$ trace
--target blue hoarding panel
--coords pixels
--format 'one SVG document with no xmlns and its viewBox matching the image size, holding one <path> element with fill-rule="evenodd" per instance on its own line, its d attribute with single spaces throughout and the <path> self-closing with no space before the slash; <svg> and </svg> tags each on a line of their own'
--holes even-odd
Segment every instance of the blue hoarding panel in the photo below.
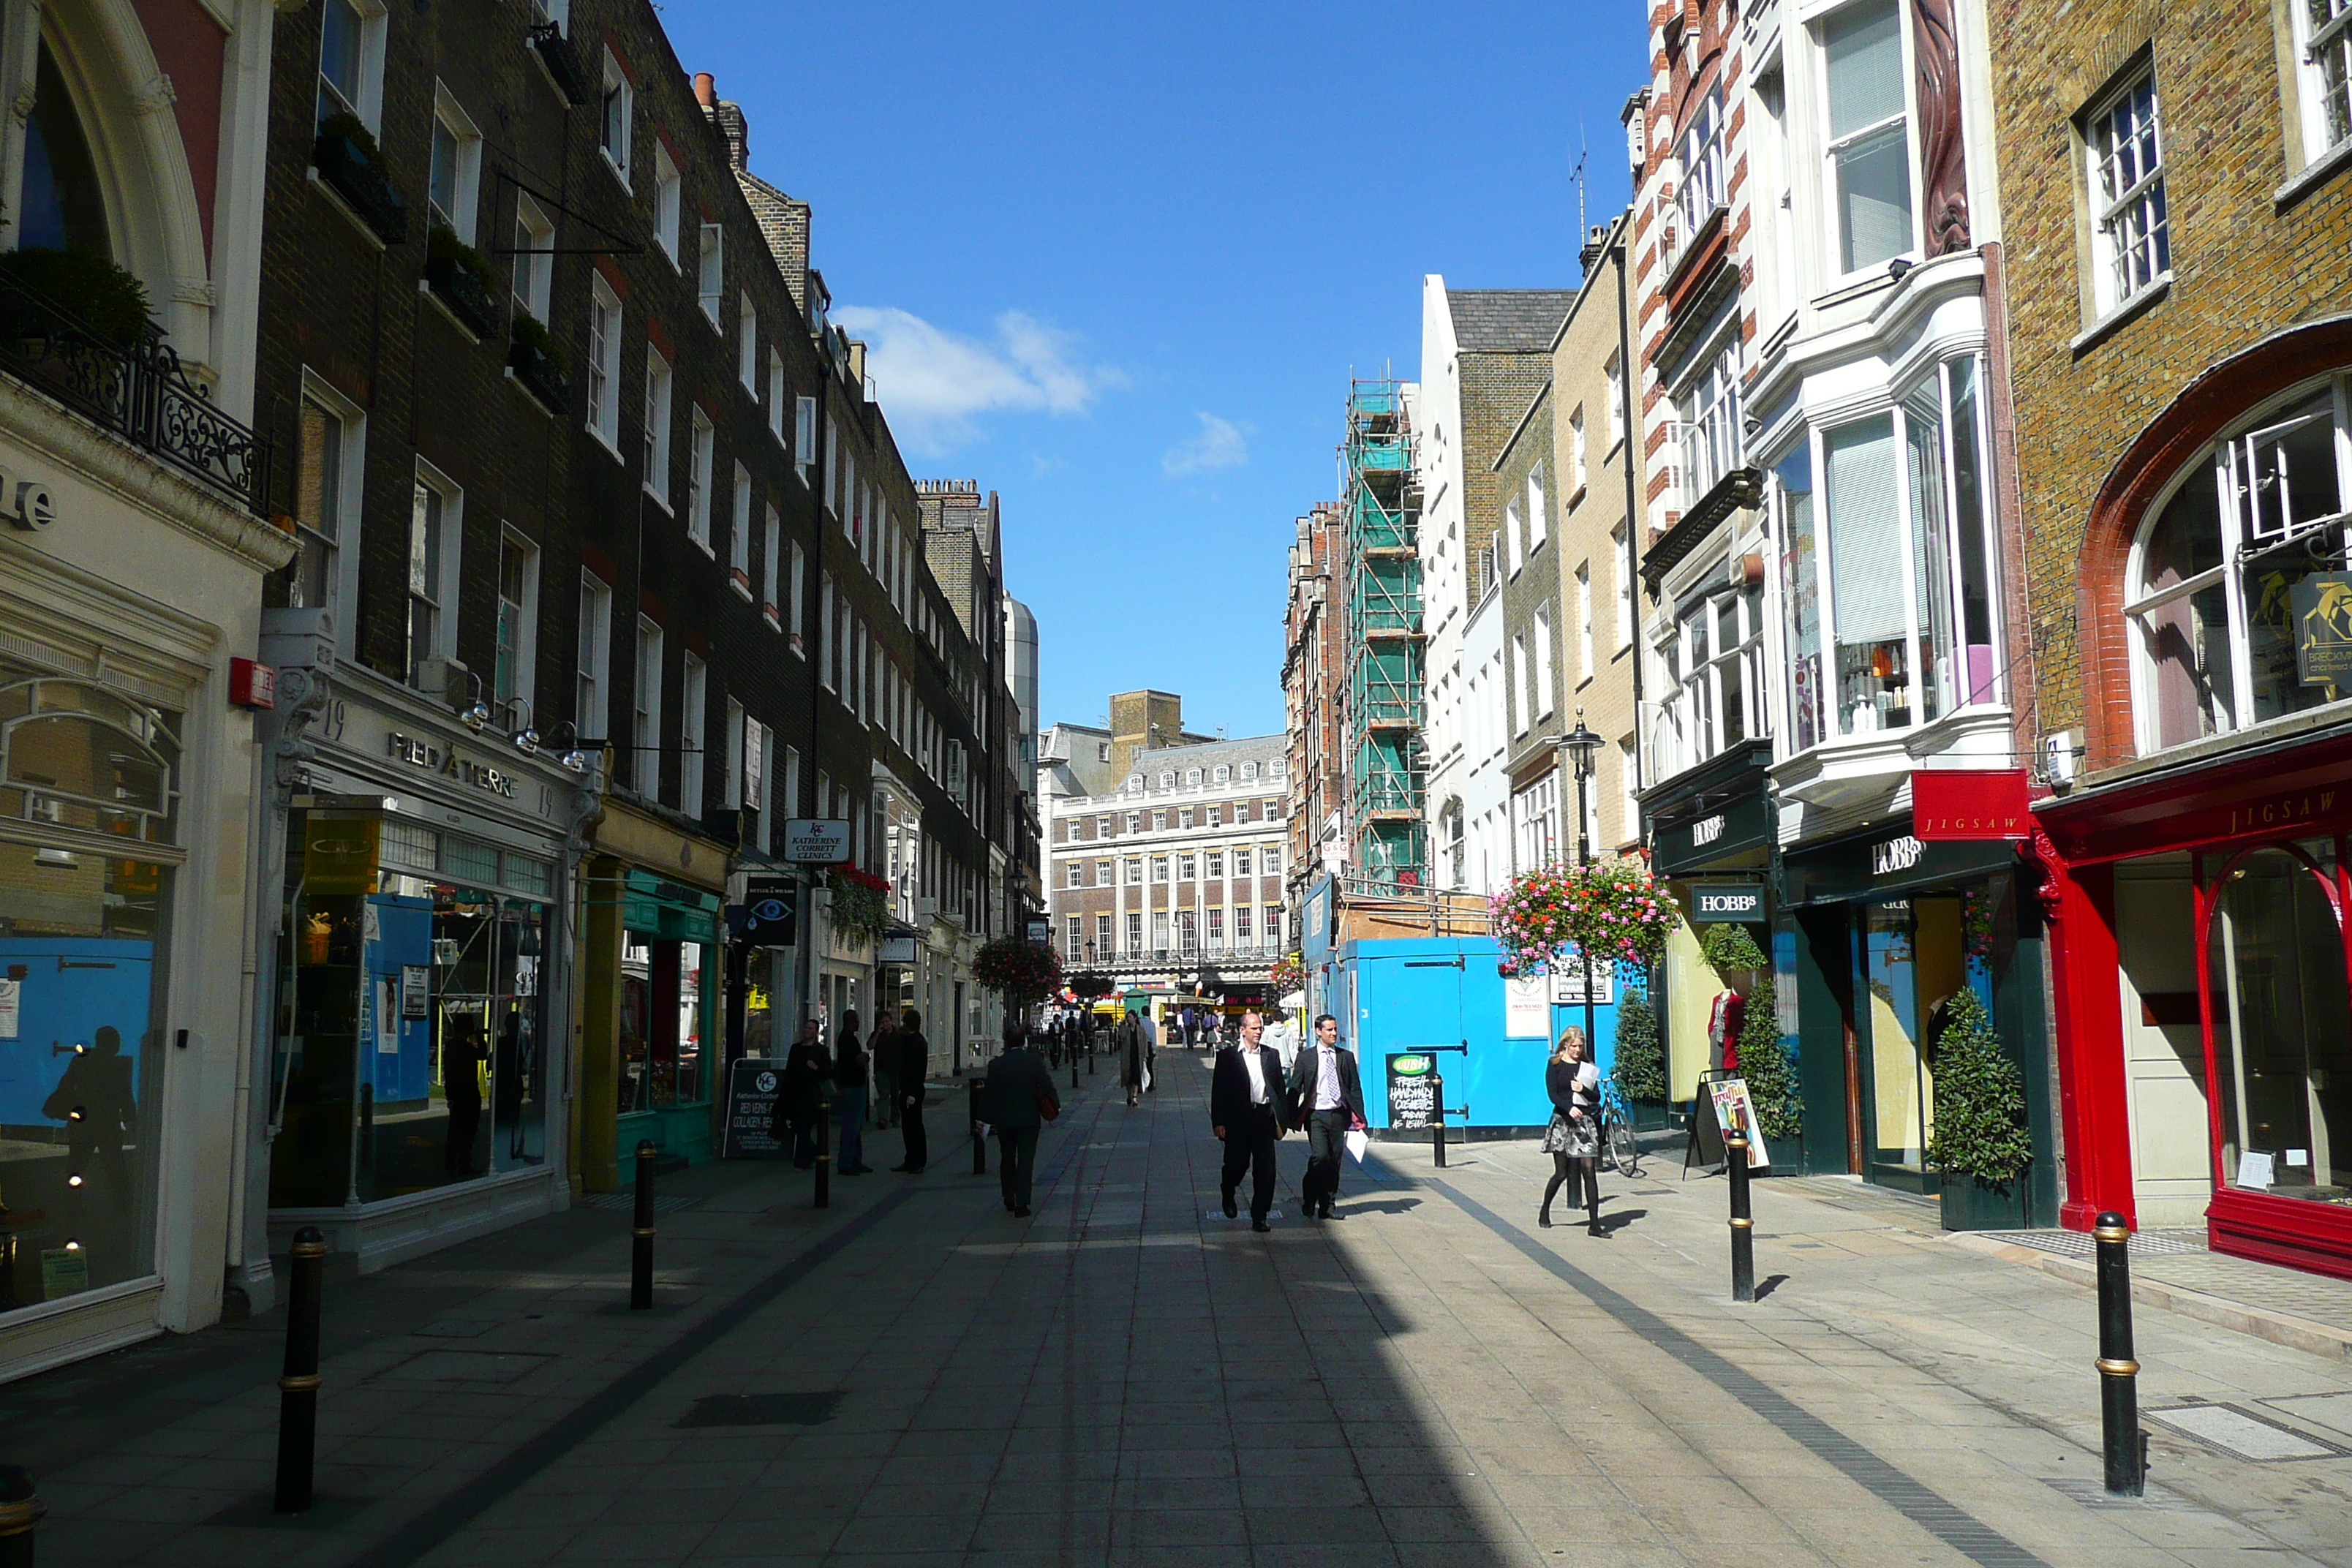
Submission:
<svg viewBox="0 0 2352 1568">
<path fill-rule="evenodd" d="M 0 977 L 14 982 L 14 1033 L 0 1038 L 0 1127 L 63 1129 L 64 1116 L 49 1117 L 43 1109 L 78 1058 L 86 1058 L 78 1077 L 112 1086 L 112 1092 L 136 1099 L 140 1050 L 149 1033 L 153 944 L 144 940 L 38 936 L 0 939 Z M 114 1039 L 100 1042 L 103 1029 L 114 1030 Z"/>
</svg>

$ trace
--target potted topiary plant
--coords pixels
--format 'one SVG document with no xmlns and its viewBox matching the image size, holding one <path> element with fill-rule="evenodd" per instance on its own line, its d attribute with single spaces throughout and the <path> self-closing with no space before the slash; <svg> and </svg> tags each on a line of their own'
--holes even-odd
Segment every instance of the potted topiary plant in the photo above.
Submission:
<svg viewBox="0 0 2352 1568">
<path fill-rule="evenodd" d="M 1939 1194 L 1944 1227 L 1952 1230 L 2014 1228 L 2031 1224 L 2030 1191 L 2026 1177 L 2033 1159 L 2021 1072 L 2007 1054 L 1973 988 L 1964 984 L 1946 1004 L 1942 1031 L 1931 1039 L 1934 1127 L 1927 1153 L 1940 1174 Z"/>
</svg>

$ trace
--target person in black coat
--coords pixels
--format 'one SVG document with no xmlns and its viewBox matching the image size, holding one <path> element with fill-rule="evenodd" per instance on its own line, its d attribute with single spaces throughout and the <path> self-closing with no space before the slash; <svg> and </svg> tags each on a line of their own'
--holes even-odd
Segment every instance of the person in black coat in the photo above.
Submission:
<svg viewBox="0 0 2352 1568">
<path fill-rule="evenodd" d="M 820 1038 L 820 1026 L 814 1017 L 803 1021 L 801 1038 L 793 1045 L 787 1057 L 780 1095 L 780 1107 L 793 1132 L 793 1163 L 796 1169 L 808 1169 L 816 1156 L 816 1129 L 823 1105 L 822 1085 L 834 1076 L 834 1060 Z"/>
<path fill-rule="evenodd" d="M 1580 1177 L 1588 1215 L 1588 1234 L 1604 1237 L 1598 1213 L 1599 1097 L 1600 1082 L 1582 1029 L 1572 1026 L 1564 1030 L 1546 1068 L 1546 1089 L 1555 1110 L 1539 1146 L 1555 1159 L 1555 1171 L 1546 1188 L 1538 1214 L 1538 1226 L 1549 1228 L 1552 1200 L 1563 1185 L 1569 1186 L 1570 1202 L 1574 1205 Z"/>
<path fill-rule="evenodd" d="M 999 1138 L 1001 1184 L 1004 1207 L 1018 1217 L 1031 1216 L 1032 1180 L 1037 1141 L 1049 1109 L 1056 1116 L 1061 1105 L 1045 1062 L 1027 1043 L 1025 1027 L 1017 1022 L 1006 1025 L 1005 1048 L 988 1067 L 982 1094 L 982 1116 Z"/>
<path fill-rule="evenodd" d="M 905 1173 L 921 1174 L 928 1163 L 928 1138 L 923 1118 L 930 1047 L 921 1031 L 919 1012 L 910 1006 L 902 1010 L 899 1027 L 892 1040 L 897 1054 L 896 1089 L 906 1153 L 901 1164 L 891 1169 Z"/>
<path fill-rule="evenodd" d="M 1268 1220 L 1276 1183 L 1276 1144 L 1285 1131 L 1284 1118 L 1289 1100 L 1279 1054 L 1262 1046 L 1263 1018 L 1251 1011 L 1244 1016 L 1239 1044 L 1215 1058 L 1211 1086 L 1211 1115 L 1214 1134 L 1224 1145 L 1221 1179 L 1222 1201 L 1228 1218 L 1237 1215 L 1236 1187 L 1245 1169 L 1254 1176 L 1251 1212 L 1254 1231 L 1270 1231 Z"/>
<path fill-rule="evenodd" d="M 1307 1133 L 1309 1159 L 1300 1191 L 1309 1219 L 1330 1219 L 1338 1194 L 1346 1132 L 1367 1125 L 1357 1060 L 1353 1053 L 1339 1044 L 1338 1020 L 1328 1012 L 1316 1019 L 1314 1046 L 1300 1052 L 1293 1063 L 1294 1098 L 1289 1121 Z"/>
</svg>

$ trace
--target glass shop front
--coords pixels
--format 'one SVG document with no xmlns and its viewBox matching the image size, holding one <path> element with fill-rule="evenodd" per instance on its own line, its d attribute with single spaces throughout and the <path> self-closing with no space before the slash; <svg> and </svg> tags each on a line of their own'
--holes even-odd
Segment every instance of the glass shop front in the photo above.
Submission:
<svg viewBox="0 0 2352 1568">
<path fill-rule="evenodd" d="M 179 864 L 180 715 L 129 700 L 103 687 L 0 663 L 0 1314 L 57 1301 L 152 1273 L 166 1041 L 164 974 Z"/>
<path fill-rule="evenodd" d="M 383 812 L 326 808 L 296 809 L 289 823 L 271 1109 L 270 1204 L 277 1209 L 364 1205 L 542 1165 L 548 1158 L 547 1107 L 551 1087 L 547 1024 L 555 862 Z"/>
</svg>

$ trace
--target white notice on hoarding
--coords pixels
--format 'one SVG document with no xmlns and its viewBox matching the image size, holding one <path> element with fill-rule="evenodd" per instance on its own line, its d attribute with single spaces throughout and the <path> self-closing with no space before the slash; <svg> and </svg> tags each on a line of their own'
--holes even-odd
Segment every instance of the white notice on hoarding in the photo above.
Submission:
<svg viewBox="0 0 2352 1568">
<path fill-rule="evenodd" d="M 2242 1188 L 2266 1190 L 2272 1186 L 2273 1180 L 2273 1161 L 2271 1153 L 2248 1151 L 2242 1153 L 2236 1183 Z"/>
<path fill-rule="evenodd" d="M 14 1039 L 18 1037 L 20 1030 L 22 981 L 0 977 L 0 1039 Z"/>
<path fill-rule="evenodd" d="M 1542 1038 L 1548 1037 L 1548 982 L 1540 977 L 1513 977 L 1505 981 L 1506 1020 L 1505 1036 L 1511 1038 Z"/>
</svg>

